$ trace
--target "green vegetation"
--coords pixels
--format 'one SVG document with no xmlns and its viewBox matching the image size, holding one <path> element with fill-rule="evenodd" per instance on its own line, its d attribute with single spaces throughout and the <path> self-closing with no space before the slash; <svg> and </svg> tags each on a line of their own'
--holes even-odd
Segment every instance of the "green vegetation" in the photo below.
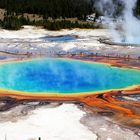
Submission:
<svg viewBox="0 0 140 140">
<path fill-rule="evenodd" d="M 81 21 L 81 23 L 77 21 L 75 22 L 73 22 L 65 20 L 60 20 L 62 21 L 44 21 L 44 28 L 51 30 L 58 30 L 63 29 L 78 28 L 90 28 L 94 29 L 95 28 L 99 28 L 99 25 L 98 25 L 91 23 L 93 24 L 87 23 L 82 23 Z"/>
<path fill-rule="evenodd" d="M 135 14 L 136 16 L 140 16 L 140 0 L 138 0 L 136 5 Z"/>
<path fill-rule="evenodd" d="M 43 16 L 46 20 L 48 17 L 52 17 L 54 19 L 62 17 L 63 18 L 71 18 L 76 17 L 79 19 L 83 19 L 89 14 L 92 12 L 92 3 L 91 5 L 92 0 L 0 0 L 0 7 L 5 9 L 9 12 L 7 13 L 10 14 L 14 12 L 17 14 L 21 14 L 26 13 L 36 14 L 43 15 Z"/>
<path fill-rule="evenodd" d="M 25 18 L 22 16 L 19 18 L 16 16 L 12 15 L 8 15 L 7 17 L 6 15 L 2 21 L 0 21 L 0 26 L 3 28 L 11 30 L 16 30 L 20 29 L 23 25 L 33 25 L 33 22 L 29 21 L 29 19 Z"/>
<path fill-rule="evenodd" d="M 0 8 L 4 8 L 7 12 L 5 14 L 4 20 L 0 22 L 0 25 L 4 28 L 13 30 L 17 30 L 21 28 L 23 24 L 24 25 L 31 25 L 42 26 L 47 29 L 52 30 L 56 30 L 70 28 L 94 28 L 98 26 L 96 25 L 92 25 L 86 22 L 85 21 L 87 15 L 92 13 L 92 0 L 0 0 Z M 29 18 L 25 18 L 24 14 L 26 13 L 39 15 L 43 17 L 42 20 L 30 20 Z M 72 18 L 77 18 L 73 22 Z"/>
<path fill-rule="evenodd" d="M 0 8 L 4 8 L 7 12 L 5 14 L 4 20 L 0 21 L 0 26 L 7 29 L 16 30 L 20 29 L 23 25 L 29 25 L 42 26 L 47 29 L 52 30 L 56 30 L 70 28 L 96 28 L 100 27 L 98 26 L 94 23 L 90 24 L 92 23 L 85 22 L 86 16 L 95 12 L 97 17 L 101 15 L 100 11 L 99 10 L 94 8 L 94 2 L 98 0 L 0 0 Z M 118 7 L 113 16 L 119 16 L 123 8 L 123 7 L 122 3 L 121 3 L 116 0 L 114 0 L 117 6 Z M 36 20 L 32 20 L 29 18 L 24 16 L 25 13 L 31 14 L 38 15 L 42 17 L 42 19 Z M 140 16 L 140 0 L 138 0 L 136 8 L 135 7 L 134 12 L 136 16 Z M 76 17 L 76 20 L 71 20 Z"/>
<path fill-rule="evenodd" d="M 16 30 L 20 29 L 23 25 L 27 25 L 42 26 L 46 29 L 51 30 L 69 29 L 76 28 L 88 28 L 86 29 L 90 28 L 92 29 L 96 28 L 99 28 L 100 26 L 96 24 L 84 22 L 77 21 L 73 22 L 68 20 L 54 20 L 48 21 L 50 20 L 36 21 L 37 22 L 33 21 L 32 22 L 27 19 L 23 17 L 18 18 L 15 16 L 7 16 L 9 17 L 5 17 L 4 20 L 0 22 L 1 27 L 5 28 L 6 29 L 12 30 Z"/>
<path fill-rule="evenodd" d="M 17 30 L 21 28 L 22 24 L 20 20 L 15 16 L 8 16 L 4 17 L 4 19 L 5 20 L 1 21 L 1 26 L 6 29 L 8 29 Z"/>
</svg>

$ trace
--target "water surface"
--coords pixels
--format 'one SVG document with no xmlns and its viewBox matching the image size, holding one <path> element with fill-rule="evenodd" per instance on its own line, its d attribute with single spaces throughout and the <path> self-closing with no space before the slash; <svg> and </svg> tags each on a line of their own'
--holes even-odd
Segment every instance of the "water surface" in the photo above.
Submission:
<svg viewBox="0 0 140 140">
<path fill-rule="evenodd" d="M 90 63 L 82 61 L 67 59 L 55 59 L 50 58 L 46 59 L 39 59 L 28 61 L 20 62 L 16 62 L 1 64 L 0 67 L 0 88 L 9 90 L 13 90 L 25 92 L 30 92 L 35 95 L 35 92 L 54 93 L 67 94 L 71 93 L 73 94 L 81 92 L 101 91 L 104 90 L 124 88 L 126 87 L 140 84 L 140 72 L 139 70 L 135 70 L 122 68 L 112 67 L 108 65 L 96 63 Z"/>
<path fill-rule="evenodd" d="M 78 39 L 74 36 L 67 35 L 63 36 L 50 36 L 43 39 L 45 39 L 49 41 L 56 42 L 61 42 L 72 41 Z"/>
</svg>

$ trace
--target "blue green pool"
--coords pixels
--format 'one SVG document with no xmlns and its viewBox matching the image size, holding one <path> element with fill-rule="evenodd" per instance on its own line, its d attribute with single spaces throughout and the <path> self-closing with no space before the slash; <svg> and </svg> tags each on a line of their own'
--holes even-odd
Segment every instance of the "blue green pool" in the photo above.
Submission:
<svg viewBox="0 0 140 140">
<path fill-rule="evenodd" d="M 5 63 L 0 65 L 0 88 L 3 89 L 10 90 L 14 90 L 24 92 L 39 93 L 54 93 L 67 94 L 71 93 L 72 94 L 84 92 L 92 92 L 113 89 L 118 89 L 140 84 L 140 71 L 131 69 L 113 67 L 105 64 L 95 63 L 91 63 L 83 61 L 67 59 L 59 59 L 47 58 L 45 59 L 38 59 L 27 61 L 19 62 L 15 62 Z"/>
</svg>

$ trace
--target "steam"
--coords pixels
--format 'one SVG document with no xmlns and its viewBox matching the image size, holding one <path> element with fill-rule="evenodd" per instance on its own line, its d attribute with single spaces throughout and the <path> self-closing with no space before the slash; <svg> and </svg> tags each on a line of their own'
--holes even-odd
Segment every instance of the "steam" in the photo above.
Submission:
<svg viewBox="0 0 140 140">
<path fill-rule="evenodd" d="M 95 6 L 105 17 L 108 24 L 107 23 L 109 30 L 110 28 L 111 33 L 113 37 L 113 40 L 117 42 L 122 42 L 136 44 L 140 44 L 140 21 L 138 18 L 134 16 L 133 11 L 136 6 L 136 4 L 137 0 L 103 0 L 99 0 L 95 2 Z M 122 11 L 120 15 L 117 15 L 118 6 L 122 7 L 123 10 Z M 112 18 L 115 17 L 115 19 Z M 121 12 L 121 9 L 120 10 Z"/>
<path fill-rule="evenodd" d="M 136 43 L 134 42 L 135 40 L 137 44 L 138 43 L 140 43 L 140 40 L 136 40 L 140 35 L 140 21 L 135 17 L 134 17 L 133 13 L 133 9 L 135 8 L 137 0 L 124 0 L 125 5 L 125 9 L 123 14 L 124 18 L 125 21 L 123 25 L 123 29 L 125 33 L 126 40 L 128 43 L 128 41 L 132 42 Z"/>
</svg>

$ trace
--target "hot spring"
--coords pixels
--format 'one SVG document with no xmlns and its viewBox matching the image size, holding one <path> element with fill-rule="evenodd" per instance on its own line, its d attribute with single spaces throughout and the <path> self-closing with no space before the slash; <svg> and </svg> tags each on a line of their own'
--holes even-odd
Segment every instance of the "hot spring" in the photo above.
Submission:
<svg viewBox="0 0 140 140">
<path fill-rule="evenodd" d="M 48 58 L 44 59 L 38 59 L 19 62 L 14 62 L 4 63 L 0 65 L 0 89 L 10 91 L 18 91 L 26 94 L 27 92 L 31 94 L 37 94 L 41 93 L 48 94 L 54 93 L 63 94 L 73 94 L 85 92 L 91 92 L 107 90 L 114 89 L 118 89 L 140 84 L 140 71 L 132 69 L 115 67 L 105 64 L 98 63 L 92 62 L 88 62 L 79 60 L 65 59 L 59 59 Z"/>
<path fill-rule="evenodd" d="M 75 36 L 66 35 L 62 36 L 49 36 L 41 38 L 42 39 L 44 39 L 48 41 L 55 42 L 60 42 L 73 41 L 77 39 L 77 37 Z"/>
</svg>

